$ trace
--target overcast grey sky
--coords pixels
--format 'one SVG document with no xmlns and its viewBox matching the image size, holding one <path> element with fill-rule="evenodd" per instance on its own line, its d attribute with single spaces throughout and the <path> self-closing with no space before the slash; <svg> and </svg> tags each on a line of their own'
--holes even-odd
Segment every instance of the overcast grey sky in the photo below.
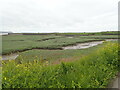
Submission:
<svg viewBox="0 0 120 90">
<path fill-rule="evenodd" d="M 94 32 L 103 31 L 118 30 L 118 1 L 120 0 L 0 0 L 0 12 L 1 10 L 0 17 L 0 31 L 4 31 L 21 32 Z"/>
</svg>

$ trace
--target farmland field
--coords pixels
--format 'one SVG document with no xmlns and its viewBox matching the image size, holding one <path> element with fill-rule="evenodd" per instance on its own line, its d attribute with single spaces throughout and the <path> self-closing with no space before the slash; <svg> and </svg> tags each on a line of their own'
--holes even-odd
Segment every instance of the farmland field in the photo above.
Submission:
<svg viewBox="0 0 120 90">
<path fill-rule="evenodd" d="M 106 88 L 112 78 L 114 78 L 120 68 L 119 67 L 118 51 L 119 43 L 116 41 L 105 41 L 106 39 L 118 39 L 118 35 L 112 35 L 109 33 L 110 35 L 102 35 L 98 34 L 92 35 L 82 35 L 74 34 L 74 36 L 71 36 L 71 34 L 67 36 L 63 34 L 37 35 L 13 35 L 3 36 L 2 39 L 3 39 L 2 46 L 3 44 L 2 50 L 2 54 L 5 55 L 13 53 L 16 53 L 20 55 L 14 60 L 3 60 L 2 63 L 2 87 L 5 88 Z M 92 42 L 94 41 L 104 41 L 102 44 L 100 44 L 96 46 L 84 49 L 76 49 L 66 50 L 62 49 L 62 47 L 71 46 L 78 44 L 79 43 Z"/>
</svg>

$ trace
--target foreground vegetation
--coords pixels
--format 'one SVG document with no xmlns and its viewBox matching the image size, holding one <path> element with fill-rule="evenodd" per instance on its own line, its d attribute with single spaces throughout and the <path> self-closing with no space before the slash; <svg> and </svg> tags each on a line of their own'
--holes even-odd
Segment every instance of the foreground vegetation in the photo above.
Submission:
<svg viewBox="0 0 120 90">
<path fill-rule="evenodd" d="M 19 64 L 17 63 L 13 60 L 5 62 L 3 62 L 2 72 L 3 74 L 2 80 L 2 84 L 3 88 L 102 88 L 106 87 L 109 82 L 110 79 L 115 76 L 115 75 L 118 71 L 120 64 L 119 66 L 118 53 L 118 48 L 120 45 L 117 44 L 119 43 L 114 43 L 111 42 L 107 43 L 90 54 L 90 53 L 76 61 L 58 64 L 59 65 L 49 65 L 47 60 L 44 64 L 42 63 L 38 60 L 34 60 L 34 62 L 23 63 Z"/>
</svg>

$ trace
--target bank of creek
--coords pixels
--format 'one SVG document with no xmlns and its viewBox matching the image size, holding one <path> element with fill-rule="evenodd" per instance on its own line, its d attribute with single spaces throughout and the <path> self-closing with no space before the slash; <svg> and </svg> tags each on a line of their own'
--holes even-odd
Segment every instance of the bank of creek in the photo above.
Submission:
<svg viewBox="0 0 120 90">
<path fill-rule="evenodd" d="M 104 41 L 91 41 L 93 42 L 81 43 L 76 45 L 70 46 L 68 46 L 62 47 L 62 50 L 73 49 L 83 49 L 92 47 L 103 43 Z M 2 60 L 14 60 L 20 55 L 18 53 L 14 53 L 9 55 L 4 55 L 0 56 L 1 57 L 3 58 L 0 58 Z M 118 39 L 106 39 L 105 41 L 116 41 Z M 39 48 L 38 50 L 40 50 Z M 47 50 L 47 49 L 46 48 L 46 50 Z M 51 50 L 52 50 L 52 49 L 51 48 Z M 23 52 L 24 52 L 24 51 L 23 50 Z"/>
<path fill-rule="evenodd" d="M 92 47 L 103 43 L 104 41 L 94 41 L 92 42 L 82 43 L 72 46 L 70 46 L 62 47 L 62 50 L 73 49 L 83 49 Z M 120 85 L 117 84 L 120 84 L 120 83 L 118 83 L 119 78 L 120 80 L 120 72 L 115 79 L 111 80 L 110 85 L 109 83 L 108 88 L 119 88 Z M 12 53 L 14 54 L 6 55 L 2 55 L 2 59 L 0 60 L 14 60 L 20 55 L 17 53 Z M 106 39 L 105 41 L 115 41 L 118 39 Z M 70 38 L 71 38 L 71 37 L 70 36 Z"/>
</svg>

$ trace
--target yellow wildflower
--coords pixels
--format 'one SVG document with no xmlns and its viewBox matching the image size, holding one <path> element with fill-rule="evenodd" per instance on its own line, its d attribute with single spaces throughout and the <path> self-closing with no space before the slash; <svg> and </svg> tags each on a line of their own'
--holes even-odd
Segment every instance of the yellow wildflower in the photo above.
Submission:
<svg viewBox="0 0 120 90">
<path fill-rule="evenodd" d="M 4 79 L 6 80 L 6 76 Z"/>
<path fill-rule="evenodd" d="M 19 67 L 19 63 L 18 65 L 15 66 L 18 67 Z"/>
</svg>

